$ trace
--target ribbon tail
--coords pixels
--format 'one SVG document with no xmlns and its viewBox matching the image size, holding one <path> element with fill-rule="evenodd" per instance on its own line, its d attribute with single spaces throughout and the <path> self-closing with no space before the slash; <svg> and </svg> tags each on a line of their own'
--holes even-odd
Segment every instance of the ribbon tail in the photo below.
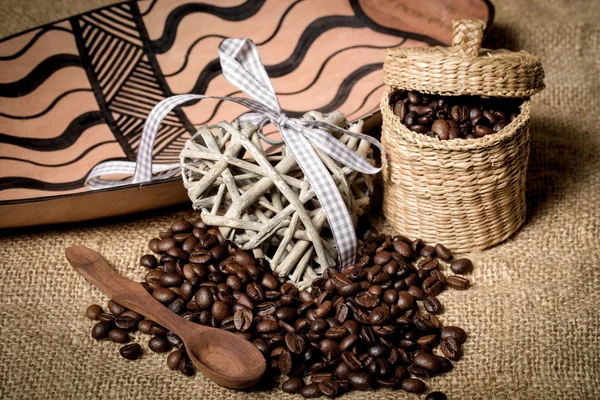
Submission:
<svg viewBox="0 0 600 400">
<path fill-rule="evenodd" d="M 114 187 L 126 185 L 134 183 L 132 177 L 136 167 L 136 162 L 130 161 L 110 161 L 99 164 L 92 169 L 86 178 L 85 185 L 94 190 Z M 152 164 L 152 171 L 156 179 L 166 179 L 177 175 L 180 171 L 180 164 Z M 129 176 L 121 180 L 112 180 L 104 179 L 101 177 L 112 174 L 123 174 Z"/>
<path fill-rule="evenodd" d="M 342 268 L 354 263 L 357 250 L 357 239 L 354 226 L 350 215 L 342 198 L 338 188 L 329 172 L 318 156 L 308 139 L 299 132 L 287 126 L 281 126 L 280 131 L 285 142 L 308 179 L 324 210 L 338 248 L 339 257 Z"/>
</svg>

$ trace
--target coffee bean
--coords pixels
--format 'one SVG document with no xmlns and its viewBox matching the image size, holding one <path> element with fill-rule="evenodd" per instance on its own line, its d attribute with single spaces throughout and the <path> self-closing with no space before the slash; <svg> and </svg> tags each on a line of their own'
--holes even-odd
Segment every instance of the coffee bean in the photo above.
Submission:
<svg viewBox="0 0 600 400">
<path fill-rule="evenodd" d="M 451 270 L 455 273 L 460 274 L 464 274 L 469 272 L 472 270 L 473 266 L 472 262 L 468 259 L 464 258 L 460 259 L 453 260 L 450 266 Z"/>
<path fill-rule="evenodd" d="M 299 392 L 304 398 L 315 398 L 320 397 L 322 393 L 321 392 L 318 385 L 319 384 L 313 383 L 303 387 Z"/>
<path fill-rule="evenodd" d="M 474 129 L 474 133 L 476 137 L 482 137 L 493 133 L 493 131 L 490 127 L 483 125 L 476 125 Z"/>
<path fill-rule="evenodd" d="M 442 328 L 440 332 L 440 338 L 443 340 L 448 338 L 452 338 L 456 340 L 460 344 L 464 343 L 467 338 L 466 332 L 462 328 L 454 326 L 448 326 Z"/>
<path fill-rule="evenodd" d="M 354 353 L 348 351 L 344 351 L 341 356 L 342 360 L 347 366 L 351 371 L 359 371 L 363 366 L 362 362 L 360 360 Z"/>
<path fill-rule="evenodd" d="M 212 308 L 213 304 L 213 295 L 211 291 L 206 287 L 202 287 L 195 293 L 195 301 L 198 306 L 201 310 Z"/>
<path fill-rule="evenodd" d="M 128 333 L 124 330 L 120 328 L 113 328 L 108 334 L 108 339 L 113 342 L 116 343 L 126 343 L 129 341 L 129 337 Z"/>
<path fill-rule="evenodd" d="M 403 380 L 401 385 L 402 389 L 408 392 L 415 393 L 419 394 L 424 392 L 426 389 L 425 383 L 422 380 L 413 378 L 410 378 Z"/>
<path fill-rule="evenodd" d="M 158 288 L 154 290 L 153 290 L 152 294 L 155 299 L 164 304 L 172 302 L 175 298 L 176 296 L 174 292 L 167 288 Z"/>
<path fill-rule="evenodd" d="M 159 253 L 158 245 L 160 241 L 160 239 L 154 238 L 150 240 L 148 244 L 148 247 L 151 251 L 155 253 Z"/>
<path fill-rule="evenodd" d="M 333 309 L 333 305 L 331 301 L 327 300 L 328 301 L 323 302 L 314 312 L 315 317 L 320 318 L 327 316 L 331 311 Z"/>
<path fill-rule="evenodd" d="M 395 251 L 403 257 L 407 259 L 412 257 L 413 256 L 413 252 L 411 247 L 410 244 L 403 241 L 398 240 L 393 242 L 393 246 Z"/>
<path fill-rule="evenodd" d="M 386 264 L 391 260 L 391 256 L 389 252 L 385 251 L 381 251 L 377 253 L 374 255 L 373 260 L 374 263 L 382 266 Z"/>
<path fill-rule="evenodd" d="M 261 281 L 261 285 L 268 289 L 273 290 L 278 290 L 280 285 L 278 280 L 271 274 L 264 274 Z"/>
<path fill-rule="evenodd" d="M 339 351 L 339 344 L 336 342 L 330 339 L 323 339 L 319 344 L 319 350 L 320 350 L 322 354 L 327 355 L 328 353 L 337 352 Z"/>
<path fill-rule="evenodd" d="M 175 239 L 168 237 L 161 240 L 160 240 L 157 247 L 160 253 L 165 253 L 170 249 L 177 246 L 177 242 Z"/>
<path fill-rule="evenodd" d="M 265 302 L 258 304 L 256 307 L 257 315 L 261 316 L 262 317 L 271 316 L 275 314 L 277 310 L 277 304 L 274 302 Z M 238 297 L 238 301 L 239 303 L 239 299 Z"/>
<path fill-rule="evenodd" d="M 412 308 L 414 303 L 414 298 L 409 292 L 405 291 L 399 291 L 398 294 L 398 298 L 397 305 L 400 309 L 404 310 Z"/>
<path fill-rule="evenodd" d="M 143 320 L 138 323 L 138 328 L 141 333 L 147 334 L 151 334 L 151 330 L 153 326 L 154 328 L 154 324 L 152 321 L 148 320 Z"/>
<path fill-rule="evenodd" d="M 93 304 L 88 307 L 86 311 L 86 316 L 91 320 L 98 320 L 99 316 L 103 312 L 102 308 L 98 305 Z"/>
<path fill-rule="evenodd" d="M 423 305 L 426 311 L 433 314 L 437 314 L 441 312 L 442 308 L 442 306 L 440 302 L 436 297 L 432 296 L 429 296 L 423 301 Z"/>
<path fill-rule="evenodd" d="M 427 296 L 425 292 L 417 286 L 411 285 L 407 290 L 408 293 L 414 298 L 418 300 L 423 300 Z"/>
<path fill-rule="evenodd" d="M 373 293 L 367 292 L 361 292 L 356 295 L 356 296 L 354 300 L 359 306 L 366 308 L 375 308 L 379 303 L 380 302 L 378 296 L 371 294 Z"/>
<path fill-rule="evenodd" d="M 371 389 L 373 386 L 373 377 L 368 374 L 364 372 L 353 372 L 347 377 L 353 389 L 362 391 Z"/>
<path fill-rule="evenodd" d="M 341 287 L 338 291 L 339 294 L 344 297 L 349 297 L 354 295 L 360 291 L 361 287 L 360 283 L 351 283 L 349 284 Z"/>
<path fill-rule="evenodd" d="M 419 264 L 419 268 L 426 271 L 430 271 L 438 268 L 440 262 L 436 259 L 426 258 L 420 263 Z"/>
<path fill-rule="evenodd" d="M 199 250 L 194 250 L 189 256 L 189 261 L 195 263 L 199 264 L 203 264 L 208 262 L 211 260 L 212 256 L 210 252 L 206 250 L 201 249 Z"/>
<path fill-rule="evenodd" d="M 394 107 L 394 114 L 400 118 L 400 120 L 403 120 L 405 118 L 406 112 L 406 104 L 400 101 L 396 103 L 396 104 Z"/>
<path fill-rule="evenodd" d="M 379 306 L 374 308 L 369 317 L 369 322 L 373 325 L 383 325 L 387 323 L 391 317 L 391 314 L 387 306 Z"/>
<path fill-rule="evenodd" d="M 440 348 L 445 357 L 453 361 L 457 361 L 461 358 L 462 354 L 460 344 L 457 340 L 452 337 L 447 337 L 441 341 Z"/>
<path fill-rule="evenodd" d="M 437 357 L 437 356 L 431 354 L 425 353 L 421 353 L 415 356 L 413 360 L 414 364 L 429 371 L 433 372 L 437 372 L 441 368 L 441 364 Z"/>
<path fill-rule="evenodd" d="M 149 340 L 148 345 L 148 346 L 153 352 L 160 353 L 164 353 L 170 350 L 171 349 L 171 345 L 170 344 L 166 338 L 161 336 L 154 336 Z"/>
<path fill-rule="evenodd" d="M 288 379 L 282 383 L 282 390 L 287 393 L 296 393 L 301 390 L 304 386 L 304 382 L 302 378 L 296 377 Z"/>
<path fill-rule="evenodd" d="M 218 301 L 213 304 L 211 311 L 213 316 L 218 320 L 222 320 L 227 317 L 231 315 L 232 315 L 232 311 L 230 307 L 225 303 L 221 301 Z"/>
<path fill-rule="evenodd" d="M 116 316 L 120 315 L 127 310 L 127 309 L 119 304 L 112 300 L 109 300 L 108 304 L 108 308 L 110 312 Z"/>
<path fill-rule="evenodd" d="M 435 257 L 436 254 L 435 249 L 433 246 L 427 245 L 423 247 L 421 251 L 421 256 L 428 258 L 432 258 Z"/>
<path fill-rule="evenodd" d="M 119 352 L 122 357 L 129 360 L 133 360 L 138 359 L 142 352 L 142 349 L 140 345 L 136 343 L 132 343 L 124 346 L 120 348 Z"/>
<path fill-rule="evenodd" d="M 98 317 L 98 321 L 101 322 L 103 322 L 110 326 L 114 325 L 114 322 L 115 316 L 111 314 L 106 313 L 102 312 Z"/>
<path fill-rule="evenodd" d="M 172 370 L 176 370 L 178 368 L 179 364 L 183 357 L 182 351 L 178 350 L 173 350 L 167 357 L 167 364 L 168 368 Z"/>
<path fill-rule="evenodd" d="M 423 336 L 418 339 L 417 338 L 417 343 L 419 346 L 429 348 L 433 346 L 437 343 L 437 335 L 433 334 L 429 335 Z"/>
<path fill-rule="evenodd" d="M 449 132 L 450 128 L 448 122 L 444 120 L 440 119 L 438 119 L 433 122 L 431 129 L 441 140 L 447 140 L 449 137 Z"/>
<path fill-rule="evenodd" d="M 279 330 L 279 325 L 276 321 L 272 320 L 264 320 L 257 324 L 255 329 L 257 333 L 268 333 L 273 332 Z"/>
<path fill-rule="evenodd" d="M 340 390 L 339 385 L 335 382 L 331 380 L 325 380 L 325 381 L 318 383 L 319 390 L 320 390 L 322 394 L 331 398 L 334 398 L 340 395 Z"/>
<path fill-rule="evenodd" d="M 293 354 L 299 355 L 303 353 L 306 349 L 306 343 L 303 337 L 299 335 L 292 333 L 287 333 L 285 336 L 285 343 L 288 350 Z"/>
<path fill-rule="evenodd" d="M 428 296 L 435 296 L 441 292 L 442 288 L 442 284 L 436 277 L 430 276 L 423 281 L 422 288 L 423 292 Z"/>
<path fill-rule="evenodd" d="M 451 261 L 453 256 L 451 251 L 441 244 L 439 244 L 439 243 L 435 245 L 435 252 L 437 256 L 441 259 L 445 261 Z"/>
<path fill-rule="evenodd" d="M 346 337 L 340 342 L 339 349 L 343 352 L 347 350 L 350 350 L 355 343 L 356 343 L 358 339 L 358 335 L 356 334 L 350 334 L 350 335 Z"/>
<path fill-rule="evenodd" d="M 150 334 L 158 336 L 165 336 L 168 332 L 169 331 L 165 328 L 161 326 L 154 324 L 150 330 Z"/>
<path fill-rule="evenodd" d="M 425 398 L 425 400 L 447 400 L 447 396 L 443 393 L 438 391 L 434 392 L 430 392 Z"/>
<path fill-rule="evenodd" d="M 116 318 L 115 318 L 114 322 L 115 326 L 126 331 L 130 331 L 135 330 L 138 324 L 136 320 L 128 316 L 124 316 L 122 315 Z"/>
<path fill-rule="evenodd" d="M 454 289 L 460 290 L 464 290 L 468 288 L 471 282 L 467 279 L 459 276 L 447 276 L 446 279 L 446 284 Z"/>
<path fill-rule="evenodd" d="M 92 338 L 98 340 L 104 339 L 108 337 L 108 335 L 111 330 L 111 326 L 108 324 L 104 322 L 99 322 L 93 326 L 91 333 Z"/>
<path fill-rule="evenodd" d="M 160 277 L 161 284 L 167 287 L 172 287 L 179 286 L 183 283 L 183 279 L 182 276 L 176 273 L 165 273 Z"/>
<path fill-rule="evenodd" d="M 233 321 L 235 329 L 239 331 L 244 332 L 248 331 L 251 327 L 253 320 L 253 316 L 251 311 L 247 309 L 238 310 L 234 313 L 234 317 Z"/>
<path fill-rule="evenodd" d="M 187 252 L 186 253 L 183 249 L 176 247 L 171 247 L 171 248 L 167 250 L 167 254 L 173 257 L 183 259 L 188 259 L 189 256 Z"/>
<path fill-rule="evenodd" d="M 264 300 L 265 296 L 264 297 L 264 292 L 261 285 L 257 283 L 250 283 L 246 288 L 246 293 L 251 300 L 255 302 L 260 302 Z"/>
<path fill-rule="evenodd" d="M 140 265 L 146 268 L 151 269 L 156 267 L 158 263 L 155 256 L 148 254 L 146 254 L 140 258 Z"/>
<path fill-rule="evenodd" d="M 283 374 L 288 375 L 290 374 L 294 366 L 293 363 L 293 359 L 291 354 L 287 349 L 283 349 L 279 355 L 278 366 L 279 369 Z"/>
<path fill-rule="evenodd" d="M 176 232 L 185 232 L 190 231 L 192 230 L 194 226 L 190 223 L 188 221 L 182 220 L 176 220 L 171 226 L 171 231 Z"/>
</svg>

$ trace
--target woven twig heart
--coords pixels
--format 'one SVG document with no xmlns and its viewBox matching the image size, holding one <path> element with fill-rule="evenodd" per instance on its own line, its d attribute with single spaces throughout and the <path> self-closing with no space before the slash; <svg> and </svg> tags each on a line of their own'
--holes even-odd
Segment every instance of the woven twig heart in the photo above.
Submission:
<svg viewBox="0 0 600 400">
<path fill-rule="evenodd" d="M 205 223 L 218 227 L 223 235 L 246 250 L 252 249 L 256 256 L 269 258 L 272 269 L 280 275 L 287 276 L 302 288 L 306 287 L 327 268 L 335 265 L 337 254 L 334 240 L 327 226 L 327 220 L 318 200 L 293 156 L 282 145 L 282 151 L 276 154 L 265 154 L 264 148 L 268 146 L 258 133 L 257 127 L 249 124 L 241 128 L 237 120 L 232 123 L 223 122 L 211 127 L 203 126 L 186 144 L 180 155 L 183 180 L 194 208 L 203 210 L 202 217 Z M 369 203 L 369 195 L 372 191 L 372 176 L 354 171 L 341 165 L 327 155 L 316 149 L 319 156 L 330 172 L 355 223 Z M 352 124 L 345 120 L 345 116 L 338 112 L 325 116 L 317 112 L 309 112 L 302 119 L 324 121 L 359 133 L 362 128 L 362 121 Z M 374 163 L 369 142 L 342 135 L 339 140 L 362 157 Z M 310 241 L 311 232 L 321 239 Z M 203 146 L 195 140 L 200 137 L 205 142 Z"/>
</svg>

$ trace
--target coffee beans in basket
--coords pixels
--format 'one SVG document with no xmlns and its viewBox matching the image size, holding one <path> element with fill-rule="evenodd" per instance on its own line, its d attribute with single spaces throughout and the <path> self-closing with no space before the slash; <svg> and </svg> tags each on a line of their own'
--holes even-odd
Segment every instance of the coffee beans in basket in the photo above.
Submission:
<svg viewBox="0 0 600 400">
<path fill-rule="evenodd" d="M 413 91 L 405 92 L 400 91 L 391 96 L 390 105 L 393 109 L 394 114 L 402 121 L 407 128 L 414 132 L 442 140 L 457 139 L 470 139 L 479 138 L 499 132 L 517 117 L 519 113 L 519 107 L 522 101 L 518 99 L 488 99 L 472 96 L 443 96 L 417 93 Z"/>
<path fill-rule="evenodd" d="M 467 337 L 464 330 L 454 326 L 444 327 L 437 316 L 443 309 L 437 295 L 446 288 L 466 289 L 470 282 L 462 276 L 448 276 L 441 270 L 451 262 L 453 272 L 464 273 L 473 266 L 468 259 L 453 260 L 453 254 L 442 245 L 426 246 L 421 239 L 412 241 L 402 236 L 381 235 L 371 228 L 362 234 L 356 263 L 341 272 L 331 268 L 313 282 L 309 290 L 302 290 L 271 272 L 265 260 L 256 258 L 225 239 L 217 230 L 198 221 L 191 223 L 179 219 L 168 229 L 149 241 L 149 248 L 156 254 L 145 254 L 139 264 L 148 271 L 142 284 L 159 302 L 189 321 L 230 331 L 252 342 L 266 357 L 269 376 L 286 375 L 282 388 L 287 393 L 297 393 L 306 398 L 325 396 L 336 397 L 353 390 L 369 390 L 377 388 L 398 389 L 421 394 L 427 389 L 423 379 L 451 371 L 453 362 L 462 357 L 462 346 Z M 172 332 L 110 300 L 107 312 L 97 305 L 90 306 L 86 313 L 88 318 L 98 321 L 91 331 L 95 340 L 108 339 L 117 343 L 127 343 L 135 331 L 150 335 L 147 348 L 156 353 L 166 353 L 166 367 L 189 376 L 195 372 L 181 340 Z M 137 342 L 120 347 L 120 355 L 127 360 L 136 360 L 143 352 Z M 443 399 L 443 394 L 434 391 L 428 398 Z"/>
</svg>

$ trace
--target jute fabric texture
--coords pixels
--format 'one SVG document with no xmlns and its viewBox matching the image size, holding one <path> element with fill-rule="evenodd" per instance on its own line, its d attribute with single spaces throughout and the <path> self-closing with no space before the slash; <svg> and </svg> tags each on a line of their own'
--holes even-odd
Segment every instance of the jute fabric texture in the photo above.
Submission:
<svg viewBox="0 0 600 400">
<path fill-rule="evenodd" d="M 600 124 L 600 3 L 593 1 L 496 1 L 496 20 L 485 47 L 523 49 L 541 57 L 546 74 L 546 89 L 532 100 L 531 149 L 527 183 L 527 217 L 525 225 L 508 241 L 481 252 L 470 254 L 476 266 L 472 275 L 473 287 L 465 292 L 449 291 L 440 296 L 446 308 L 441 317 L 444 323 L 463 326 L 470 336 L 464 347 L 465 356 L 448 375 L 426 381 L 430 387 L 447 392 L 450 399 L 600 399 L 600 244 L 600 136 L 597 131 Z M 186 209 L 170 210 L 108 222 L 23 232 L 5 232 L 0 239 L 0 399 L 293 399 L 278 390 L 234 392 L 218 387 L 202 377 L 187 378 L 167 370 L 165 356 L 146 353 L 135 363 L 120 358 L 117 344 L 94 342 L 89 335 L 92 323 L 84 318 L 85 307 L 94 301 L 104 306 L 107 299 L 73 272 L 64 259 L 64 247 L 82 243 L 102 253 L 119 272 L 131 278 L 142 278 L 143 270 L 136 264 L 149 238 L 168 225 L 173 218 L 193 214 Z M 56 2 L 4 0 L 0 21 L 0 35 L 5 35 L 80 12 L 103 4 L 99 1 L 87 4 L 74 0 Z M 415 399 L 419 396 L 382 390 L 373 393 L 355 392 L 343 397 L 349 399 Z"/>
</svg>

